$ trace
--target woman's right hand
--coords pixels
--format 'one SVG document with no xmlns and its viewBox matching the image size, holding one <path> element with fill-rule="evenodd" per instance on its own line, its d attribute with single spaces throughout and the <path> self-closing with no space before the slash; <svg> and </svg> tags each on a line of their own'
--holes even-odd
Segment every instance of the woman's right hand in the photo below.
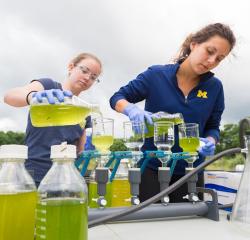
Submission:
<svg viewBox="0 0 250 240">
<path fill-rule="evenodd" d="M 72 97 L 73 95 L 71 91 L 67 90 L 64 91 L 59 89 L 52 89 L 48 90 L 44 90 L 33 93 L 32 98 L 35 98 L 37 102 L 41 103 L 43 98 L 46 98 L 50 104 L 55 104 L 55 98 L 57 98 L 59 102 L 64 102 L 64 97 Z"/>
<path fill-rule="evenodd" d="M 128 104 L 124 109 L 123 113 L 128 116 L 131 122 L 139 122 L 143 123 L 146 122 L 151 125 L 153 125 L 153 121 L 151 116 L 152 114 L 151 112 L 145 111 L 141 109 L 134 104 Z"/>
</svg>

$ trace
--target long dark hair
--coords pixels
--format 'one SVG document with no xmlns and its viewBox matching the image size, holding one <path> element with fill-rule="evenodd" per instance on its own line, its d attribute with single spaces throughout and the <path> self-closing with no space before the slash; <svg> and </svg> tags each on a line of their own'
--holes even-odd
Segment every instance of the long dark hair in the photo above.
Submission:
<svg viewBox="0 0 250 240">
<path fill-rule="evenodd" d="M 178 56 L 173 60 L 176 62 L 182 61 L 186 59 L 189 55 L 191 51 L 190 46 L 191 43 L 193 42 L 197 43 L 201 43 L 205 42 L 214 36 L 219 36 L 227 40 L 229 43 L 231 47 L 230 51 L 232 50 L 235 45 L 236 41 L 236 39 L 233 32 L 228 25 L 227 25 L 220 23 L 216 23 L 214 24 L 210 24 L 201 29 L 195 33 L 188 36 L 183 43 L 181 47 Z"/>
</svg>

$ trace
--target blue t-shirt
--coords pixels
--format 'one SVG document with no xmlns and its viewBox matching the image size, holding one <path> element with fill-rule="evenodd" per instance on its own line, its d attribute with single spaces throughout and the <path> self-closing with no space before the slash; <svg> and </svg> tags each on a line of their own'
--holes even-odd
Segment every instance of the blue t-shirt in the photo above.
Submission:
<svg viewBox="0 0 250 240">
<path fill-rule="evenodd" d="M 47 127 L 36 127 L 32 126 L 29 113 L 28 117 L 28 121 L 26 131 L 26 138 L 25 140 L 28 147 L 28 158 L 25 164 L 26 167 L 33 177 L 37 185 L 42 179 L 50 168 L 52 164 L 50 157 L 50 149 L 52 145 L 60 144 L 65 141 L 69 144 L 73 144 L 75 145 L 82 135 L 85 129 L 78 125 L 65 126 Z M 39 81 L 43 86 L 45 90 L 54 89 L 62 89 L 61 84 L 57 82 L 47 78 L 35 80 L 33 81 Z M 91 127 L 91 121 L 90 117 L 86 117 L 86 123 L 85 128 Z"/>
<path fill-rule="evenodd" d="M 137 78 L 129 82 L 126 86 L 122 87 L 111 97 L 110 102 L 111 107 L 114 109 L 117 101 L 121 99 L 126 99 L 128 102 L 135 103 L 145 100 L 145 110 L 155 113 L 160 111 L 164 111 L 170 113 L 182 113 L 186 123 L 199 123 L 199 133 L 201 137 L 212 136 L 218 141 L 219 139 L 219 128 L 222 114 L 224 110 L 224 96 L 222 82 L 216 78 L 213 73 L 209 72 L 200 76 L 200 81 L 198 85 L 192 89 L 186 97 L 179 88 L 177 82 L 176 74 L 181 64 L 177 63 L 175 64 L 161 65 L 151 66 L 144 72 L 138 75 Z M 142 150 L 155 150 L 156 148 L 153 142 L 153 138 L 146 139 Z M 185 161 L 178 161 L 176 168 L 175 174 L 184 174 L 186 163 Z M 176 144 L 172 149 L 173 152 L 179 152 L 181 150 L 178 144 L 178 139 L 177 128 L 175 127 Z M 149 162 L 149 167 L 156 169 L 161 163 L 155 159 Z M 203 160 L 201 157 L 196 161 L 195 166 Z"/>
</svg>

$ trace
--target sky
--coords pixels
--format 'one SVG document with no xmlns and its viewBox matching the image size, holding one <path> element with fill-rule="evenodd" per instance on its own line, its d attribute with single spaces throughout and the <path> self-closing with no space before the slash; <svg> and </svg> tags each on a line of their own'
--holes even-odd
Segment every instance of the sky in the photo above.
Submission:
<svg viewBox="0 0 250 240">
<path fill-rule="evenodd" d="M 109 105 L 109 98 L 121 87 L 152 65 L 170 63 L 188 34 L 196 31 L 210 23 L 221 22 L 229 25 L 236 35 L 237 43 L 231 55 L 226 59 L 213 71 L 219 79 L 223 82 L 226 108 L 222 117 L 222 125 L 229 123 L 238 123 L 240 119 L 250 115 L 250 74 L 249 70 L 250 56 L 250 32 L 249 28 L 250 16 L 250 0 L 211 0 L 207 1 L 195 0 L 95 0 L 45 0 L 41 1 L 27 0 L 0 0 L 0 76 L 1 80 L 0 89 L 0 131 L 25 131 L 29 107 L 17 108 L 9 106 L 3 102 L 4 93 L 9 89 L 27 84 L 33 79 L 48 77 L 63 83 L 67 76 L 67 66 L 70 60 L 81 52 L 89 52 L 98 56 L 103 64 L 103 72 L 99 79 L 102 81 L 80 95 L 88 102 L 99 103 L 103 116 L 115 119 L 115 137 L 123 137 L 122 122 L 129 118 L 112 110 Z M 143 102 L 138 105 L 143 108 Z"/>
</svg>

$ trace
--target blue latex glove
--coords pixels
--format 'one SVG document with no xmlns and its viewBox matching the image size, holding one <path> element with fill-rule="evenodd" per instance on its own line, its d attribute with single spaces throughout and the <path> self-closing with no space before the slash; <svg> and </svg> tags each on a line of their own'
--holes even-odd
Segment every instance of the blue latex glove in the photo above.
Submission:
<svg viewBox="0 0 250 240">
<path fill-rule="evenodd" d="M 43 98 L 47 98 L 48 102 L 51 104 L 55 104 L 55 99 L 53 98 L 57 98 L 59 102 L 64 102 L 64 97 L 71 97 L 73 96 L 72 92 L 67 90 L 63 91 L 59 89 L 51 89 L 49 90 L 44 90 L 36 92 L 32 95 L 32 98 L 36 98 L 37 101 L 41 103 Z"/>
<path fill-rule="evenodd" d="M 128 104 L 125 108 L 123 112 L 123 113 L 129 117 L 130 121 L 135 122 L 140 122 L 144 123 L 145 120 L 148 124 L 149 124 L 153 125 L 153 121 L 151 116 L 152 114 L 151 112 L 145 111 L 141 109 L 134 104 Z"/>
<path fill-rule="evenodd" d="M 207 138 L 200 138 L 200 141 L 203 142 L 203 147 L 202 145 L 199 149 L 199 153 L 204 156 L 209 156 L 214 155 L 215 147 L 215 143 Z"/>
<path fill-rule="evenodd" d="M 153 125 L 153 121 L 151 116 L 152 114 L 151 112 L 145 111 L 141 109 L 134 104 L 128 104 L 125 108 L 123 112 L 124 114 L 128 116 L 131 122 L 138 122 L 143 123 L 146 121 L 148 124 Z M 133 127 L 134 131 L 139 134 L 141 131 L 141 130 L 138 126 L 138 130 L 136 127 Z M 147 132 L 146 125 L 145 127 L 145 133 Z"/>
</svg>

